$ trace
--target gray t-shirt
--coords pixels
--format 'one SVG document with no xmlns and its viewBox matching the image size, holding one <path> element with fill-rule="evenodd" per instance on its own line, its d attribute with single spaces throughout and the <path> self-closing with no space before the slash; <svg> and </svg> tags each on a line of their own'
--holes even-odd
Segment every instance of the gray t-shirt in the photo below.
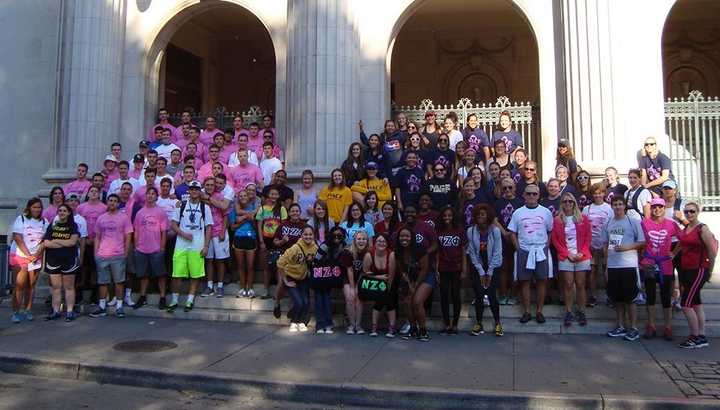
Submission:
<svg viewBox="0 0 720 410">
<path fill-rule="evenodd" d="M 608 245 L 607 268 L 638 268 L 638 254 L 637 250 L 633 250 L 618 252 L 614 251 L 614 246 L 619 245 L 629 245 L 638 242 L 644 242 L 645 238 L 639 220 L 625 216 L 619 219 L 613 218 L 609 220 L 604 231 L 605 241 Z"/>
</svg>

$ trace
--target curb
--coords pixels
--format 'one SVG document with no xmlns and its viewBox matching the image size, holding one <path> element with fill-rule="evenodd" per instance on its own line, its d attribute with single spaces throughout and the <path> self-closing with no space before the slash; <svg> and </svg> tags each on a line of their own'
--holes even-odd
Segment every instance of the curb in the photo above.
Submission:
<svg viewBox="0 0 720 410">
<path fill-rule="evenodd" d="M 507 392 L 419 387 L 384 386 L 356 383 L 301 383 L 277 381 L 261 378 L 207 372 L 203 371 L 191 372 L 154 369 L 133 365 L 102 364 L 97 362 L 69 361 L 49 359 L 23 354 L 0 352 L 0 371 L 42 377 L 161 389 L 184 390 L 244 397 L 258 397 L 276 401 L 311 403 L 330 405 L 397 408 L 508 409 L 575 409 L 646 409 L 659 410 L 683 408 L 700 409 L 718 409 L 718 402 L 686 399 L 647 399 L 624 396 L 609 396 L 601 394 L 576 395 L 570 394 L 547 394 L 528 392 Z"/>
</svg>

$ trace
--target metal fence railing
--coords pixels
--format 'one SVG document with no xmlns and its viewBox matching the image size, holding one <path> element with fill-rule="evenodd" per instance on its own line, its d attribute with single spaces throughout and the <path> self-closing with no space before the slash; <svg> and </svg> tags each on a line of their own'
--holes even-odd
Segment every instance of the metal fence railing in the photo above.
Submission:
<svg viewBox="0 0 720 410">
<path fill-rule="evenodd" d="M 232 123 L 234 118 L 239 115 L 243 117 L 245 127 L 247 128 L 251 123 L 256 122 L 261 123 L 263 116 L 268 114 L 272 115 L 272 111 L 264 110 L 258 106 L 252 106 L 246 111 L 227 111 L 225 107 L 221 106 L 216 108 L 214 112 L 199 113 L 195 112 L 191 112 L 192 122 L 199 127 L 204 128 L 206 119 L 209 116 L 214 116 L 217 120 L 217 128 L 223 129 L 232 127 Z M 172 113 L 170 116 L 170 122 L 174 124 L 180 124 L 181 113 Z"/>
<path fill-rule="evenodd" d="M 673 171 L 684 198 L 690 198 L 698 200 L 707 208 L 715 209 L 720 208 L 720 168 L 719 156 L 720 142 L 720 99 L 716 97 L 704 97 L 700 91 L 690 91 L 688 98 L 679 98 L 668 99 L 664 104 L 666 132 L 670 141 L 670 156 L 673 162 Z"/>
<path fill-rule="evenodd" d="M 530 158 L 536 158 L 535 152 L 540 149 L 539 142 L 538 121 L 533 115 L 537 115 L 537 107 L 532 106 L 529 102 L 511 102 L 508 97 L 500 96 L 495 103 L 479 103 L 473 104 L 469 98 L 461 98 L 456 105 L 449 104 L 435 105 L 429 98 L 421 101 L 420 105 L 406 106 L 393 106 L 393 115 L 399 112 L 405 113 L 409 120 L 414 121 L 421 127 L 424 122 L 424 116 L 426 112 L 431 110 L 436 112 L 438 120 L 442 121 L 448 113 L 455 112 L 459 120 L 458 126 L 462 129 L 466 124 L 467 117 L 471 114 L 477 114 L 480 125 L 490 138 L 497 127 L 500 113 L 506 110 L 510 112 L 513 126 L 522 136 L 524 145 Z"/>
</svg>

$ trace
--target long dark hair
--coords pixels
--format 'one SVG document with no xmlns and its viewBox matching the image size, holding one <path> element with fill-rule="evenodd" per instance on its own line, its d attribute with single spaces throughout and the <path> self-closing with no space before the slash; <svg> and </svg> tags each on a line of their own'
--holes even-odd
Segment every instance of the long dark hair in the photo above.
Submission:
<svg viewBox="0 0 720 410">
<path fill-rule="evenodd" d="M 277 217 L 281 217 L 282 213 L 282 203 L 279 198 L 276 200 L 272 210 L 273 216 Z M 278 192 L 278 196 L 280 194 L 279 189 L 275 187 L 270 187 L 268 190 L 268 196 L 269 198 L 269 193 L 274 190 L 274 191 Z"/>
<path fill-rule="evenodd" d="M 51 188 L 50 193 L 50 205 L 54 204 L 53 203 L 53 197 L 56 191 L 60 191 L 62 194 L 62 202 L 60 203 L 64 203 L 66 201 L 66 197 L 63 188 L 59 186 L 55 186 Z"/>
<path fill-rule="evenodd" d="M 415 233 L 409 227 L 403 227 L 398 230 L 395 242 L 394 250 L 396 258 L 396 261 L 401 268 L 399 270 L 406 270 L 423 256 L 421 251 L 415 240 Z M 400 243 L 400 234 L 404 231 L 409 232 L 411 237 L 409 246 L 403 248 Z"/>
<path fill-rule="evenodd" d="M 459 219 L 457 210 L 451 205 L 447 205 L 440 209 L 438 224 L 441 229 L 458 229 L 461 227 Z M 450 211 L 452 214 L 452 219 L 449 225 L 445 224 L 444 215 L 446 211 Z"/>
<path fill-rule="evenodd" d="M 365 210 L 363 204 L 357 201 L 353 200 L 349 207 L 348 206 L 347 212 L 345 217 L 346 225 L 349 228 L 354 222 L 351 215 L 352 214 L 352 210 L 355 206 L 359 207 L 361 215 L 358 219 L 358 223 L 360 227 L 364 227 L 366 222 L 364 215 Z"/>
<path fill-rule="evenodd" d="M 41 199 L 37 197 L 33 197 L 27 201 L 26 207 L 23 211 L 23 215 L 24 217 L 32 219 L 31 211 L 31 207 L 38 203 L 41 205 L 41 213 L 39 218 L 42 219 L 42 214 L 43 206 L 42 201 Z"/>
<path fill-rule="evenodd" d="M 56 207 L 59 209 L 58 210 L 63 207 L 67 209 L 68 213 L 67 224 L 72 227 L 76 230 L 77 230 L 77 226 L 74 220 L 74 214 L 72 208 L 68 205 L 64 203 Z M 56 223 L 60 223 L 60 222 L 59 218 L 57 221 L 51 223 L 55 224 Z"/>
<path fill-rule="evenodd" d="M 392 216 L 389 221 L 388 225 L 389 227 L 388 232 L 393 233 L 395 229 L 399 223 L 399 217 L 398 208 L 397 204 L 393 201 L 386 201 L 381 208 L 381 212 L 383 207 L 388 206 L 392 207 L 393 211 Z M 387 243 L 390 245 L 390 242 Z"/>
<path fill-rule="evenodd" d="M 345 238 L 347 234 L 346 231 L 342 228 L 338 226 L 335 226 L 326 233 L 324 245 L 325 244 L 327 248 L 327 254 L 322 258 L 328 260 L 336 260 L 340 253 L 345 247 L 345 240 L 343 239 L 340 244 L 336 244 L 334 240 L 334 236 L 337 232 L 341 233 Z"/>
</svg>

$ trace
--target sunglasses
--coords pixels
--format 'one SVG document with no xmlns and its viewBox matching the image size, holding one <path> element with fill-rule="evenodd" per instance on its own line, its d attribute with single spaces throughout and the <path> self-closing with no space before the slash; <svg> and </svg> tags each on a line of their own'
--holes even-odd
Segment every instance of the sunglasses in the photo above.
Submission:
<svg viewBox="0 0 720 410">
<path fill-rule="evenodd" d="M 503 186 L 502 189 L 504 191 L 510 191 L 514 188 L 511 186 Z"/>
<path fill-rule="evenodd" d="M 573 204 L 576 202 L 572 200 L 563 200 L 562 203 L 565 204 Z"/>
<path fill-rule="evenodd" d="M 446 170 L 443 168 L 436 168 L 435 171 L 438 172 L 443 172 Z"/>
<path fill-rule="evenodd" d="M 654 146 L 657 144 L 655 143 L 645 143 L 644 146 Z"/>
<path fill-rule="evenodd" d="M 533 172 L 537 170 L 534 168 L 525 168 L 525 171 L 529 171 Z"/>
<path fill-rule="evenodd" d="M 664 209 L 666 207 L 663 205 L 655 204 L 657 205 L 651 205 L 651 209 L 662 208 Z"/>
<path fill-rule="evenodd" d="M 575 178 L 578 180 L 586 180 L 590 178 L 586 176 L 585 176 L 579 176 Z"/>
<path fill-rule="evenodd" d="M 539 196 L 539 192 L 525 192 L 524 195 L 529 196 Z"/>
<path fill-rule="evenodd" d="M 408 125 L 408 127 L 406 128 L 411 129 L 417 129 L 416 126 L 412 125 Z"/>
<path fill-rule="evenodd" d="M 683 211 L 685 215 L 689 214 L 693 214 L 697 213 L 697 210 L 691 209 L 687 209 Z"/>
<path fill-rule="evenodd" d="M 558 148 L 567 148 L 567 145 L 562 144 L 558 144 Z"/>
<path fill-rule="evenodd" d="M 443 139 L 439 139 L 438 142 L 449 142 L 449 139 L 441 138 Z"/>
</svg>

